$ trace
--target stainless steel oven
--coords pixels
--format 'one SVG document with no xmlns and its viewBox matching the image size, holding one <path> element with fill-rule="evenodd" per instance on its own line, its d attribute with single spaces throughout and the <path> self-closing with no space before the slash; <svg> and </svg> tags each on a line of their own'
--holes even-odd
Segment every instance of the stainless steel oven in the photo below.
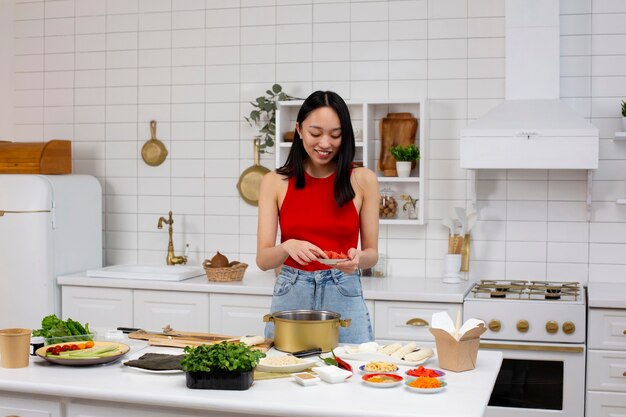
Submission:
<svg viewBox="0 0 626 417">
<path fill-rule="evenodd" d="M 489 330 L 481 337 L 481 349 L 494 349 L 503 352 L 503 362 L 494 387 L 485 416 L 490 417 L 540 417 L 544 416 L 561 417 L 583 417 L 585 393 L 585 336 L 586 312 L 584 290 L 578 283 L 564 283 L 527 281 L 480 281 L 465 299 L 464 308 L 464 319 L 474 317 L 485 321 Z"/>
</svg>

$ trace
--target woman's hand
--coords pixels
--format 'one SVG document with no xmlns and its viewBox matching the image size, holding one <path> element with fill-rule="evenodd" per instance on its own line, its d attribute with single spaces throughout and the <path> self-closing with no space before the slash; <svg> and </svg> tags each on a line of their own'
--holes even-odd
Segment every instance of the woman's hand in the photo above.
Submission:
<svg viewBox="0 0 626 417">
<path fill-rule="evenodd" d="M 281 244 L 281 245 L 288 255 L 297 262 L 302 265 L 306 265 L 310 262 L 318 259 L 327 257 L 320 248 L 307 241 L 293 239 L 289 239 Z"/>
<path fill-rule="evenodd" d="M 357 270 L 359 266 L 360 256 L 360 251 L 354 248 L 350 248 L 347 253 L 348 259 L 347 261 L 339 262 L 333 267 L 347 274 L 353 274 Z"/>
</svg>

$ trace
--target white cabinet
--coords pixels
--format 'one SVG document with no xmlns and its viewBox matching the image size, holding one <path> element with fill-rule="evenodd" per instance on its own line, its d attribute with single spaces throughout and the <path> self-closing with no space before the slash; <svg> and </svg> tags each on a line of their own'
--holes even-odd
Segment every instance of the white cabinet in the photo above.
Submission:
<svg viewBox="0 0 626 417">
<path fill-rule="evenodd" d="M 263 335 L 265 327 L 263 320 L 263 316 L 269 313 L 271 305 L 271 296 L 210 293 L 210 300 L 209 327 L 212 333 L 226 334 L 231 335 Z"/>
<path fill-rule="evenodd" d="M 446 303 L 427 303 L 388 301 L 375 301 L 375 324 L 374 331 L 376 340 L 393 340 L 416 341 L 434 342 L 434 338 L 429 330 L 431 320 L 433 313 L 444 311 L 448 313 L 451 317 L 456 317 L 458 311 L 462 308 L 462 304 Z"/>
<path fill-rule="evenodd" d="M 97 327 L 113 329 L 119 326 L 129 327 L 133 327 L 133 290 L 129 289 L 103 288 L 95 287 L 62 286 L 62 313 L 63 319 L 71 318 L 82 323 L 88 323 L 92 328 Z"/>
<path fill-rule="evenodd" d="M 118 417 L 169 417 L 173 416 L 180 417 L 204 416 L 213 417 L 221 417 L 225 415 L 218 412 L 208 414 L 198 411 L 196 412 L 174 408 L 152 407 L 118 403 L 102 402 L 93 401 L 88 403 L 78 401 L 74 401 L 67 405 L 66 417 L 109 417 L 113 416 Z"/>
<path fill-rule="evenodd" d="M 134 322 L 133 327 L 149 330 L 158 330 L 168 324 L 173 328 L 196 332 L 209 332 L 209 295 L 204 293 L 145 290 L 134 290 L 133 298 Z"/>
<path fill-rule="evenodd" d="M 602 417 L 626 415 L 626 310 L 620 309 L 599 309 L 591 308 L 589 312 L 588 329 L 587 374 L 587 393 L 586 416 Z"/>
<path fill-rule="evenodd" d="M 380 224 L 391 224 L 414 225 L 425 223 L 425 211 L 426 203 L 425 198 L 427 154 L 427 102 L 423 99 L 417 99 L 413 101 L 385 101 L 347 102 L 356 138 L 356 149 L 355 162 L 360 162 L 366 167 L 377 173 L 381 191 L 388 186 L 395 194 L 396 200 L 400 194 L 410 195 L 414 199 L 418 200 L 416 205 L 417 219 L 407 219 L 408 211 L 403 211 L 403 202 L 399 201 L 398 217 L 394 219 L 381 219 Z M 385 177 L 378 169 L 378 162 L 381 144 L 380 131 L 380 121 L 389 113 L 401 113 L 408 112 L 418 119 L 418 127 L 416 143 L 420 150 L 420 160 L 417 169 L 413 170 L 410 176 L 406 178 L 394 177 Z M 276 167 L 283 166 L 288 155 L 292 142 L 284 142 L 284 134 L 294 131 L 298 110 L 304 101 L 279 101 L 276 116 Z"/>
<path fill-rule="evenodd" d="M 26 417 L 61 417 L 62 415 L 60 402 L 36 398 L 31 395 L 11 395 L 11 396 L 0 394 L 0 416 L 5 416 L 9 417 L 13 416 Z"/>
</svg>

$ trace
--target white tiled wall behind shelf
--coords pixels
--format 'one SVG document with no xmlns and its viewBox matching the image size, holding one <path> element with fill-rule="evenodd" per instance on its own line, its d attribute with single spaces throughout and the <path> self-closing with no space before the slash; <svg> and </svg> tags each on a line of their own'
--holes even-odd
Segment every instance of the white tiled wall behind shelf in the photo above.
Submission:
<svg viewBox="0 0 626 417">
<path fill-rule="evenodd" d="M 278 81 L 290 95 L 302 97 L 317 89 L 333 89 L 347 99 L 409 100 L 419 96 L 429 99 L 429 180 L 427 211 L 429 223 L 422 227 L 380 226 L 380 251 L 390 257 L 393 274 L 437 277 L 447 244 L 445 231 L 438 220 L 452 215 L 452 207 L 469 205 L 467 173 L 459 168 L 459 130 L 504 99 L 504 0 L 390 0 L 386 1 L 290 0 L 14 0 L 13 102 L 14 141 L 39 141 L 65 137 L 73 140 L 74 172 L 97 175 L 104 187 L 105 263 L 164 261 L 168 231 L 156 229 L 157 218 L 171 209 L 175 216 L 175 246 L 179 253 L 188 242 L 195 264 L 219 250 L 231 257 L 253 264 L 256 242 L 256 209 L 241 200 L 235 187 L 239 174 L 252 163 L 252 129 L 242 118 L 252 110 L 248 103 Z M 585 221 L 585 174 L 577 171 L 480 171 L 478 178 L 478 222 L 472 237 L 471 278 L 626 281 L 626 206 L 614 202 L 626 196 L 626 144 L 611 140 L 619 125 L 619 103 L 626 95 L 626 2 L 614 0 L 561 0 L 561 97 L 600 129 L 600 166 L 594 176 L 592 221 Z M 163 140 L 171 153 L 160 167 L 148 167 L 139 156 L 152 119 L 158 120 L 157 137 Z M 262 164 L 273 167 L 273 155 L 263 155 Z"/>
</svg>

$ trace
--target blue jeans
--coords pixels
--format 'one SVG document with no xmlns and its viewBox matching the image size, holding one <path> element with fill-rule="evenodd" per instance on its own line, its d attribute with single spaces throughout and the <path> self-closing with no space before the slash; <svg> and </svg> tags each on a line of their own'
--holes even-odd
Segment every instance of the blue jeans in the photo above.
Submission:
<svg viewBox="0 0 626 417">
<path fill-rule="evenodd" d="M 360 277 L 360 272 L 348 275 L 336 269 L 313 271 L 303 271 L 287 266 L 283 266 L 274 287 L 271 309 L 271 313 L 287 310 L 324 310 L 339 313 L 341 319 L 351 319 L 350 327 L 339 327 L 339 343 L 361 343 L 374 340 L 369 314 L 363 298 Z M 265 335 L 268 339 L 274 337 L 274 324 L 270 322 L 266 324 Z"/>
</svg>

